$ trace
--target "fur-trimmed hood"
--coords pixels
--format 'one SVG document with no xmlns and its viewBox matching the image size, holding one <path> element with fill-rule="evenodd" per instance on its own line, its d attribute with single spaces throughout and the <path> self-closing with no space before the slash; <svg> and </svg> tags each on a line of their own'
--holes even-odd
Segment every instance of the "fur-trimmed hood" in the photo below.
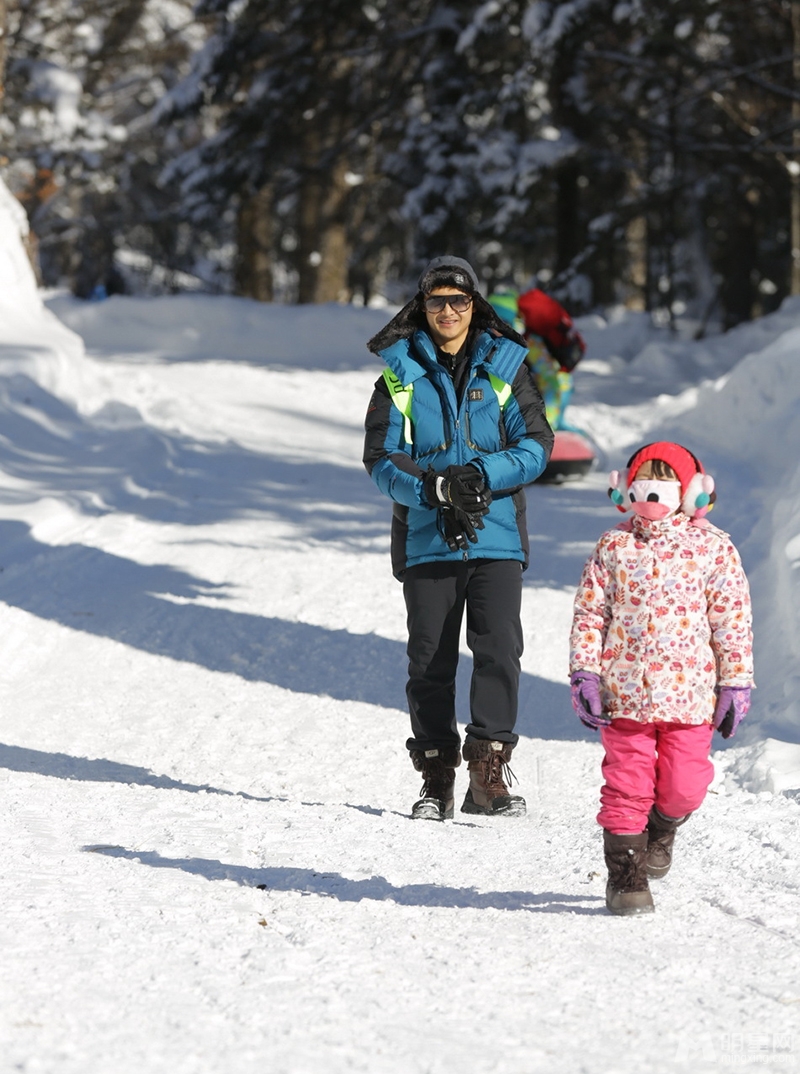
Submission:
<svg viewBox="0 0 800 1074">
<path fill-rule="evenodd" d="M 373 353 L 378 354 L 402 339 L 408 339 L 418 331 L 428 331 L 428 325 L 423 305 L 425 294 L 419 290 L 414 298 L 403 307 L 384 328 L 369 340 L 367 347 Z M 473 315 L 468 338 L 468 347 L 470 351 L 480 331 L 486 331 L 496 337 L 505 337 L 527 349 L 527 342 L 509 324 L 500 317 L 484 297 L 478 291 L 472 294 L 473 302 Z"/>
<path fill-rule="evenodd" d="M 416 330 L 410 338 L 400 338 L 379 353 L 380 357 L 404 385 L 410 384 L 438 370 L 443 373 L 437 358 L 436 348 L 428 331 Z M 477 330 L 470 348 L 470 363 L 473 368 L 483 365 L 490 372 L 506 383 L 512 383 L 527 353 L 515 341 L 490 332 Z"/>
</svg>

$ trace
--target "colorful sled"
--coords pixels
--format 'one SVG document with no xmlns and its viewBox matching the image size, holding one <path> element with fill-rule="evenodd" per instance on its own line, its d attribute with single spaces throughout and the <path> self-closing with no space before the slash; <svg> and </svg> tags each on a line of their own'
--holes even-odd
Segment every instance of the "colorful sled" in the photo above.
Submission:
<svg viewBox="0 0 800 1074">
<path fill-rule="evenodd" d="M 589 441 L 580 432 L 568 430 L 556 430 L 554 448 L 549 462 L 538 481 L 542 483 L 560 484 L 567 480 L 580 478 L 590 471 L 596 459 L 594 451 Z"/>
</svg>

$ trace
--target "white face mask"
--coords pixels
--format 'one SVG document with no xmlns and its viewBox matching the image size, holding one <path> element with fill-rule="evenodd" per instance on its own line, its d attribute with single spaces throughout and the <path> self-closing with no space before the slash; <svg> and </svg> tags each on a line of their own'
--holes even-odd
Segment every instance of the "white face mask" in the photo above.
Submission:
<svg viewBox="0 0 800 1074">
<path fill-rule="evenodd" d="M 629 487 L 628 493 L 632 510 L 643 518 L 653 521 L 662 519 L 673 513 L 679 508 L 681 500 L 681 487 L 679 482 L 667 480 L 634 480 Z"/>
</svg>

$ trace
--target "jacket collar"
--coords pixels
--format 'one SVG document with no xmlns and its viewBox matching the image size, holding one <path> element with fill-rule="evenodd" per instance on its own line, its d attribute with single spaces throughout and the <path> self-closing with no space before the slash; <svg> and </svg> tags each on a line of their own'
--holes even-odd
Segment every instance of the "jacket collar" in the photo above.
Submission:
<svg viewBox="0 0 800 1074">
<path fill-rule="evenodd" d="M 668 536 L 672 533 L 676 533 L 684 531 L 691 521 L 686 514 L 679 510 L 663 519 L 657 520 L 647 520 L 638 515 L 634 514 L 631 520 L 631 530 L 637 536 L 646 540 Z"/>
<path fill-rule="evenodd" d="M 402 339 L 380 352 L 380 356 L 403 384 L 408 384 L 431 372 L 442 369 L 436 358 L 436 349 L 430 336 L 425 331 L 416 331 L 411 339 Z M 525 348 L 502 335 L 496 338 L 487 331 L 479 333 L 470 361 L 473 368 L 482 364 L 501 380 L 507 383 L 512 382 L 526 354 Z"/>
</svg>

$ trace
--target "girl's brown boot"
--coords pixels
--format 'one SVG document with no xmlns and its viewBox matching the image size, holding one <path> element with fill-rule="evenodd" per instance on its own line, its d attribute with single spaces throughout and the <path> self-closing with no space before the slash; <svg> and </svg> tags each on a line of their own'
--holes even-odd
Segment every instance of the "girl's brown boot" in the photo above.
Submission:
<svg viewBox="0 0 800 1074">
<path fill-rule="evenodd" d="M 652 878 L 660 878 L 666 875 L 672 865 L 672 850 L 677 827 L 683 824 L 691 814 L 677 818 L 666 817 L 654 805 L 650 812 L 646 831 L 648 835 L 647 860 L 646 866 L 648 876 Z"/>
</svg>

